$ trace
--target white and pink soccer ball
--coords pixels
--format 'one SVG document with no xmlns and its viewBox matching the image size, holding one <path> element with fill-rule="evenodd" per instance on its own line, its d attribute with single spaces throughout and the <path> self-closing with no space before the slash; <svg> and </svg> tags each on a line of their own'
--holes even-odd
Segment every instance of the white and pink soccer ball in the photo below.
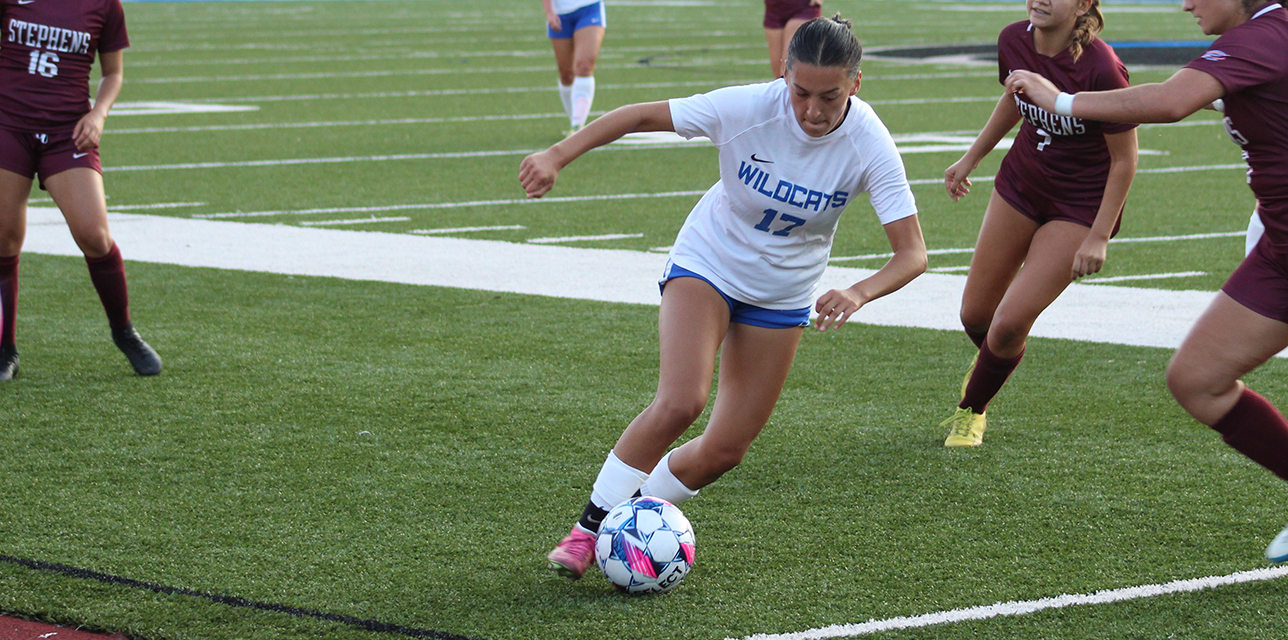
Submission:
<svg viewBox="0 0 1288 640">
<path fill-rule="evenodd" d="M 602 522 L 596 541 L 596 561 L 603 573 L 618 589 L 632 594 L 661 593 L 669 591 L 681 582 L 693 566 L 695 558 L 695 541 L 692 526 L 676 505 L 659 498 L 645 496 L 631 499 L 612 509 Z"/>
</svg>

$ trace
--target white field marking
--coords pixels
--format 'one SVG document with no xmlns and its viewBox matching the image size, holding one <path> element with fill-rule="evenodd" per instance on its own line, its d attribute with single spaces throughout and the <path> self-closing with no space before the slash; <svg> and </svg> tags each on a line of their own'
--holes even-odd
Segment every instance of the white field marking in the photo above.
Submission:
<svg viewBox="0 0 1288 640">
<path fill-rule="evenodd" d="M 1147 169 L 1138 169 L 1136 174 L 1164 174 L 1201 171 L 1241 169 L 1248 169 L 1246 164 L 1222 164 L 1220 165 L 1206 165 L 1170 167 Z M 934 178 L 930 179 L 923 179 L 909 180 L 909 185 L 943 184 L 944 178 Z M 971 176 L 970 181 L 977 182 L 993 181 L 995 176 Z"/>
<path fill-rule="evenodd" d="M 1085 284 L 1094 284 L 1140 280 L 1148 280 L 1203 276 L 1208 275 L 1208 272 L 1194 271 L 1187 272 L 1179 272 L 1155 274 L 1135 275 L 1083 279 L 1079 281 Z"/>
<path fill-rule="evenodd" d="M 301 225 L 310 226 L 318 226 L 356 224 L 403 221 L 410 221 L 410 217 L 385 217 L 381 218 L 371 217 L 371 218 L 340 220 L 318 221 L 306 221 L 300 222 Z"/>
<path fill-rule="evenodd" d="M 118 211 L 131 211 L 188 207 L 203 206 L 207 204 L 203 202 L 192 202 L 190 203 L 160 203 L 141 205 L 112 205 L 110 209 Z"/>
<path fill-rule="evenodd" d="M 926 271 L 937 273 L 949 273 L 969 270 L 969 265 L 964 265 L 960 266 L 931 268 Z"/>
<path fill-rule="evenodd" d="M 888 631 L 920 628 L 945 624 L 1030 614 L 1040 611 L 1065 608 L 1074 606 L 1108 604 L 1172 594 L 1193 592 L 1230 585 L 1273 580 L 1288 575 L 1288 567 L 1279 566 L 1232 573 L 1228 575 L 1178 580 L 1172 582 L 1098 591 L 1090 594 L 1064 595 L 1026 601 L 1014 601 L 913 616 L 874 620 L 859 624 L 834 625 L 795 633 L 773 634 L 759 634 L 748 636 L 742 640 L 816 640 L 862 636 Z"/>
<path fill-rule="evenodd" d="M 657 281 L 668 256 L 644 251 L 601 249 L 285 225 L 251 225 L 228 221 L 108 213 L 113 236 L 129 260 L 176 265 L 445 287 L 657 306 Z M 1204 291 L 1178 291 L 1073 283 L 1032 327 L 1031 336 L 1175 349 L 1216 294 Z M 875 325 L 961 330 L 958 312 L 965 276 L 933 273 L 922 275 L 896 293 L 866 304 L 856 320 Z M 82 256 L 56 208 L 29 207 L 25 251 L 64 256 Z M 875 270 L 828 266 L 817 290 L 849 287 Z"/>
<path fill-rule="evenodd" d="M 551 52 L 548 47 L 521 50 L 472 51 L 467 54 L 457 51 L 414 51 L 386 54 L 284 57 L 272 58 L 248 58 L 213 60 L 191 60 L 163 59 L 143 62 L 131 61 L 131 67 L 188 66 L 226 66 L 248 64 L 325 63 L 388 60 L 427 59 L 445 58 L 450 59 L 494 57 L 513 58 L 548 58 Z M 667 55 L 679 51 L 695 51 L 763 49 L 764 44 L 711 44 L 707 45 L 693 45 L 671 46 L 666 48 Z M 609 57 L 625 57 L 629 54 L 658 52 L 657 46 L 640 46 L 636 47 L 615 47 L 601 55 L 600 60 Z"/>
<path fill-rule="evenodd" d="M 371 99 L 493 94 L 502 93 L 553 92 L 557 90 L 553 85 L 543 85 L 539 87 L 517 87 L 408 91 L 334 94 L 308 94 L 236 97 L 237 102 L 305 101 L 337 99 Z M 714 80 L 648 83 L 596 84 L 599 90 L 705 87 L 721 87 L 764 82 L 763 76 L 758 78 L 722 81 Z M 937 74 L 911 74 L 888 76 L 878 76 L 868 79 L 908 80 L 977 76 L 981 77 L 994 75 L 985 73 Z M 188 98 L 185 102 L 226 101 L 226 97 L 216 98 Z M 933 100 L 925 102 L 946 102 L 951 100 Z M 1001 96 L 993 96 L 990 100 L 997 101 Z M 969 101 L 984 101 L 981 99 L 972 99 Z"/>
<path fill-rule="evenodd" d="M 1205 233 L 1170 236 L 1160 236 L 1125 238 L 1112 238 L 1109 243 L 1163 242 L 1230 237 L 1246 237 L 1246 231 L 1236 231 L 1234 232 L 1225 232 Z M 892 257 L 894 253 L 878 253 L 854 256 L 829 258 L 832 261 L 849 261 Z M 944 249 L 927 250 L 928 255 L 934 255 L 968 253 L 973 253 L 974 248 L 950 248 Z"/>
<path fill-rule="evenodd" d="M 259 106 L 238 106 L 209 103 L 167 102 L 121 102 L 115 104 L 111 111 L 111 116 L 155 115 L 234 112 L 255 111 L 259 110 Z"/>
<path fill-rule="evenodd" d="M 568 242 L 591 241 L 610 240 L 636 238 L 642 238 L 644 234 L 640 233 L 636 234 L 613 234 L 590 236 L 547 237 L 543 238 L 535 238 L 527 240 L 528 243 L 537 244 L 554 244 Z"/>
<path fill-rule="evenodd" d="M 660 198 L 700 196 L 707 191 L 692 191 L 584 196 L 530 198 L 444 203 L 394 205 L 370 207 L 325 208 L 321 209 L 265 211 L 255 212 L 235 212 L 204 214 L 194 214 L 192 218 L 205 219 L 256 217 L 283 215 L 309 215 L 325 213 L 374 212 L 402 210 L 425 210 L 482 206 L 494 206 L 560 203 L 645 198 Z"/>
<path fill-rule="evenodd" d="M 414 230 L 407 232 L 412 234 L 431 235 L 473 232 L 499 230 L 522 230 L 528 228 L 522 225 L 501 225 L 497 226 L 488 226 L 466 227 L 450 228 L 430 229 Z"/>
<path fill-rule="evenodd" d="M 260 74 L 229 76 L 176 77 L 147 78 L 132 80 L 132 84 L 157 84 L 239 82 L 314 79 L 367 78 L 406 76 L 481 74 L 492 76 L 505 73 L 516 73 L 527 74 L 550 71 L 550 65 L 522 67 L 481 67 L 377 70 L 341 72 L 319 72 L 284 74 Z M 596 69 L 615 70 L 633 70 L 687 68 L 694 67 L 742 65 L 765 65 L 764 59 L 706 58 L 667 60 L 646 64 L 636 62 L 617 64 L 597 64 Z"/>
<path fill-rule="evenodd" d="M 566 113 L 550 113 L 546 114 L 532 114 L 477 116 L 391 119 L 387 120 L 335 121 L 284 123 L 266 123 L 180 127 L 162 127 L 123 129 L 111 129 L 107 132 L 113 135 L 128 134 L 202 132 L 302 128 L 354 126 L 376 126 L 470 122 L 510 121 L 521 120 L 567 118 Z M 605 112 L 590 112 L 594 116 L 601 115 Z"/>
</svg>

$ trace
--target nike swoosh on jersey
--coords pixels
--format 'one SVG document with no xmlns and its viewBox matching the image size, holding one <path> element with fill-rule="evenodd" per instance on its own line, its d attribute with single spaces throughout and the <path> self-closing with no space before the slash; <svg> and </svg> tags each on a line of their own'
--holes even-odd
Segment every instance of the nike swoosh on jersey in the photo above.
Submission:
<svg viewBox="0 0 1288 640">
<path fill-rule="evenodd" d="M 73 153 L 72 155 L 73 159 L 78 159 L 86 156 L 90 153 L 86 152 L 84 153 L 78 153 L 80 154 Z"/>
<path fill-rule="evenodd" d="M 33 3 L 36 0 L 17 0 L 18 5 L 25 5 Z"/>
<path fill-rule="evenodd" d="M 772 164 L 773 162 L 772 160 L 768 160 L 759 158 L 753 153 L 750 158 L 755 162 L 762 163 L 767 163 Z"/>
</svg>

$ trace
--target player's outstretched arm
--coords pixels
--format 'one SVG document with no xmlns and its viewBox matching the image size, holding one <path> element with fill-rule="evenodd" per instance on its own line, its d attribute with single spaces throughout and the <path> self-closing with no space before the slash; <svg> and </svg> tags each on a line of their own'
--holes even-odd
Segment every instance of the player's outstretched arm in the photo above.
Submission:
<svg viewBox="0 0 1288 640">
<path fill-rule="evenodd" d="M 895 254 L 884 266 L 871 276 L 844 290 L 838 289 L 830 290 L 818 299 L 814 308 L 818 314 L 817 328 L 822 331 L 843 326 L 847 320 L 865 304 L 900 289 L 926 270 L 927 264 L 927 253 L 917 215 L 911 215 L 883 226 Z"/>
<path fill-rule="evenodd" d="M 1107 91 L 1075 93 L 1069 112 L 1061 114 L 1080 118 L 1107 122 L 1142 123 L 1176 122 L 1224 97 L 1225 88 L 1216 78 L 1204 72 L 1183 67 L 1163 83 L 1154 83 Z M 1029 100 L 1051 113 L 1059 113 L 1056 102 L 1061 92 L 1046 78 L 1030 71 L 1022 70 L 1010 73 L 1005 84 L 1008 91 L 1025 93 Z"/>
<path fill-rule="evenodd" d="M 971 184 L 968 177 L 983 159 L 1021 119 L 1020 114 L 1011 93 L 1007 91 L 1000 99 L 986 124 L 963 157 L 945 171 L 945 187 L 950 197 L 955 201 L 968 194 Z"/>
<path fill-rule="evenodd" d="M 595 120 L 573 135 L 543 151 L 529 155 L 521 163 L 519 179 L 529 198 L 539 198 L 553 187 L 560 170 L 589 150 L 612 142 L 629 133 L 647 131 L 675 131 L 668 101 L 633 104 L 616 109 Z"/>
</svg>

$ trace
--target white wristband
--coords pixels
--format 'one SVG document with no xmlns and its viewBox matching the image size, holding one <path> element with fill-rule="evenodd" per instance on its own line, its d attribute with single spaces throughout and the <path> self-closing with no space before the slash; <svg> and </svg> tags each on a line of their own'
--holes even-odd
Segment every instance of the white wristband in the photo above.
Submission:
<svg viewBox="0 0 1288 640">
<path fill-rule="evenodd" d="M 1075 95 L 1063 92 L 1060 92 L 1056 98 L 1055 103 L 1055 114 L 1062 116 L 1073 116 L 1072 108 Z"/>
</svg>

